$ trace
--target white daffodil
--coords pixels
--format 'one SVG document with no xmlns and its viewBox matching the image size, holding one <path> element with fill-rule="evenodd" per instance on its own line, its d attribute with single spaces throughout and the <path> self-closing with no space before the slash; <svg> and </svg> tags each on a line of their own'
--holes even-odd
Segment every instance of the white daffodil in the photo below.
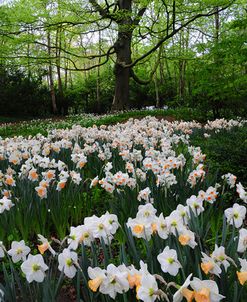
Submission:
<svg viewBox="0 0 247 302">
<path fill-rule="evenodd" d="M 116 215 L 115 214 L 111 214 L 108 212 L 105 213 L 105 214 L 101 216 L 103 223 L 106 227 L 106 228 L 110 234 L 114 235 L 116 232 L 119 226 L 118 219 Z"/>
<path fill-rule="evenodd" d="M 138 202 L 139 201 L 143 200 L 147 202 L 149 201 L 150 197 L 151 191 L 149 187 L 146 188 L 140 191 L 137 197 Z"/>
<path fill-rule="evenodd" d="M 1 200 L 0 198 L 0 214 L 4 212 L 5 210 L 9 211 L 11 207 L 15 206 L 14 205 L 11 200 L 4 196 Z"/>
<path fill-rule="evenodd" d="M 203 202 L 203 200 L 202 199 L 197 197 L 194 195 L 193 195 L 188 199 L 186 201 L 187 206 L 191 208 L 191 209 L 195 215 L 196 216 L 197 216 L 204 211 Z"/>
<path fill-rule="evenodd" d="M 184 223 L 182 218 L 179 212 L 180 211 L 174 210 L 169 216 L 165 218 L 167 225 L 168 230 L 175 235 L 181 230 L 184 228 Z"/>
<path fill-rule="evenodd" d="M 223 174 L 222 179 L 225 180 L 230 187 L 231 188 L 233 188 L 235 185 L 237 177 L 234 175 L 230 173 L 228 173 L 224 175 Z"/>
<path fill-rule="evenodd" d="M 182 267 L 180 263 L 177 258 L 177 254 L 176 250 L 172 249 L 171 249 L 167 246 L 163 251 L 162 253 L 157 256 L 157 258 L 160 264 L 161 264 L 161 268 L 163 272 L 168 273 L 173 276 L 175 276 L 178 274 L 179 268 L 181 268 Z"/>
<path fill-rule="evenodd" d="M 192 301 L 193 295 L 194 297 L 194 292 L 188 289 L 189 286 L 191 281 L 192 274 L 190 274 L 186 279 L 183 285 L 179 287 L 178 291 L 174 294 L 173 298 L 173 302 L 181 302 L 183 299 L 184 296 L 187 300 L 188 301 Z"/>
<path fill-rule="evenodd" d="M 29 247 L 25 245 L 25 241 L 23 240 L 19 241 L 21 242 L 13 241 L 11 244 L 11 248 L 8 252 L 8 254 L 12 257 L 12 261 L 15 263 L 19 262 L 20 260 L 25 261 L 26 259 L 26 257 L 29 253 L 30 252 L 30 248 Z"/>
<path fill-rule="evenodd" d="M 121 294 L 128 291 L 129 289 L 129 283 L 127 279 L 128 274 L 127 271 L 121 271 L 119 268 L 112 264 L 107 265 L 106 274 L 106 278 L 105 278 L 100 286 L 100 292 L 104 294 L 108 294 L 114 300 L 118 292 Z"/>
<path fill-rule="evenodd" d="M 181 245 L 185 246 L 186 245 L 190 246 L 193 250 L 197 244 L 195 240 L 195 235 L 192 231 L 185 227 L 181 229 L 180 229 L 178 233 L 179 235 L 178 239 Z"/>
<path fill-rule="evenodd" d="M 5 247 L 4 249 L 3 243 L 4 242 L 0 241 L 0 258 L 3 258 L 5 255 L 5 251 L 4 253 Z"/>
<path fill-rule="evenodd" d="M 157 231 L 158 235 L 163 239 L 167 239 L 168 237 L 169 231 L 167 225 L 166 219 L 164 217 L 162 212 L 159 217 L 158 217 L 156 221 Z"/>
<path fill-rule="evenodd" d="M 191 280 L 190 285 L 194 290 L 194 297 L 196 301 L 200 301 L 217 302 L 218 302 L 226 297 L 219 294 L 219 290 L 216 282 L 211 280 L 201 280 L 197 278 L 194 277 L 192 281 Z"/>
<path fill-rule="evenodd" d="M 54 257 L 56 254 L 55 250 L 51 247 L 51 246 L 49 242 L 45 237 L 40 234 L 38 234 L 38 239 L 41 243 L 38 247 L 39 252 L 43 255 L 46 250 L 48 249 Z"/>
<path fill-rule="evenodd" d="M 241 266 L 240 273 L 238 270 L 237 275 L 238 279 L 241 285 L 244 285 L 247 281 L 247 260 L 245 259 L 241 259 L 240 257 L 239 261 Z"/>
<path fill-rule="evenodd" d="M 246 207 L 240 205 L 236 203 L 234 203 L 233 207 L 225 210 L 224 213 L 227 219 L 227 222 L 232 225 L 234 224 L 236 228 L 240 228 L 242 225 L 246 215 Z"/>
<path fill-rule="evenodd" d="M 189 217 L 189 211 L 188 206 L 184 206 L 180 204 L 179 204 L 176 209 L 177 213 L 178 212 L 182 219 L 184 224 L 187 225 Z"/>
<path fill-rule="evenodd" d="M 94 268 L 90 267 L 88 269 L 88 273 L 90 279 L 92 279 L 88 281 L 88 285 L 90 289 L 94 292 L 96 292 L 101 285 L 104 279 L 106 279 L 106 270 L 104 269 L 98 268 L 100 267 L 96 267 Z"/>
<path fill-rule="evenodd" d="M 242 199 L 246 204 L 247 202 L 247 193 L 241 183 L 239 183 L 236 185 L 237 189 L 237 193 L 239 194 L 239 198 Z"/>
<path fill-rule="evenodd" d="M 64 273 L 67 277 L 72 278 L 76 275 L 77 270 L 74 264 L 77 263 L 78 257 L 77 253 L 74 252 L 68 249 L 64 249 L 62 253 L 58 255 L 58 260 L 59 264 L 58 268 L 59 270 L 64 272 Z"/>
<path fill-rule="evenodd" d="M 39 282 L 43 282 L 43 281 L 45 277 L 45 272 L 48 268 L 48 267 L 44 262 L 42 255 L 38 254 L 39 255 L 33 255 L 29 254 L 27 260 L 26 260 L 22 263 L 21 268 L 22 271 L 26 276 L 27 281 L 30 283 L 33 281 Z"/>
<path fill-rule="evenodd" d="M 86 217 L 84 220 L 84 225 L 88 226 L 90 229 L 94 238 L 96 238 L 103 239 L 106 244 L 111 241 L 112 236 L 109 231 L 107 227 L 105 219 L 102 219 L 102 217 L 98 217 L 95 215 L 94 215 L 90 217 Z"/>
<path fill-rule="evenodd" d="M 145 274 L 141 279 L 141 284 L 138 289 L 137 292 L 137 298 L 145 302 L 154 302 L 158 297 L 157 293 L 158 289 L 158 286 L 155 277 L 150 274 Z"/>
<path fill-rule="evenodd" d="M 237 250 L 240 253 L 244 253 L 247 249 L 247 229 L 242 228 L 242 229 L 239 230 L 239 240 Z"/>
<path fill-rule="evenodd" d="M 84 225 L 81 225 L 80 228 L 79 228 L 75 231 L 78 232 L 79 243 L 83 243 L 86 246 L 91 246 L 92 240 L 93 242 L 93 237 L 91 232 L 89 228 Z"/>
<path fill-rule="evenodd" d="M 204 198 L 208 203 L 213 204 L 215 202 L 218 195 L 218 192 L 217 192 L 215 187 L 210 186 L 206 191 L 205 194 Z"/>
<path fill-rule="evenodd" d="M 150 240 L 153 232 L 151 224 L 145 225 L 145 224 L 141 219 L 133 218 L 135 219 L 129 218 L 126 224 L 128 228 L 130 228 L 133 235 L 134 236 L 138 238 L 143 238 L 147 240 Z"/>
<path fill-rule="evenodd" d="M 68 248 L 74 250 L 76 250 L 78 247 L 80 240 L 81 236 L 82 226 L 80 225 L 76 227 L 72 226 L 70 228 L 70 233 L 67 241 L 69 245 Z"/>
<path fill-rule="evenodd" d="M 201 266 L 201 268 L 206 275 L 209 273 L 216 275 L 219 277 L 222 271 L 220 267 L 215 261 L 215 260 L 204 253 L 202 251 L 202 257 L 203 255 Z"/>
<path fill-rule="evenodd" d="M 230 265 L 230 264 L 227 259 L 229 259 L 229 258 L 225 253 L 225 248 L 223 246 L 217 247 L 219 246 L 215 245 L 215 248 L 211 256 L 217 263 L 222 264 L 223 264 L 224 267 L 226 271 L 227 271 L 227 270 Z"/>
<path fill-rule="evenodd" d="M 157 211 L 153 206 L 151 203 L 148 203 L 144 205 L 140 205 L 138 208 L 138 211 L 136 217 L 139 219 L 143 219 L 141 220 L 148 223 L 152 223 L 152 222 L 156 217 L 156 215 L 155 215 Z"/>
</svg>

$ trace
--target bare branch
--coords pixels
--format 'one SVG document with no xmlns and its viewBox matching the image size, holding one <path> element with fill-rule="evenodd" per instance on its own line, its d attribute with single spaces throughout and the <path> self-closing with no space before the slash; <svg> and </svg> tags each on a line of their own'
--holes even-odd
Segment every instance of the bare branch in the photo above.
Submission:
<svg viewBox="0 0 247 302">
<path fill-rule="evenodd" d="M 186 22 L 176 29 L 171 32 L 171 33 L 167 35 L 163 38 L 159 40 L 159 42 L 143 55 L 138 58 L 131 63 L 129 64 L 123 65 L 125 64 L 121 65 L 126 68 L 129 68 L 134 66 L 139 62 L 150 55 L 160 47 L 163 43 L 171 38 L 175 35 L 182 29 L 186 27 L 197 19 L 203 17 L 207 17 L 211 16 L 215 14 L 215 9 L 213 9 L 213 10 L 207 13 L 201 13 L 196 15 Z M 228 5 L 220 9 L 219 12 L 224 10 L 230 6 L 231 4 Z M 236 1 L 234 0 L 230 2 L 232 3 Z"/>
</svg>

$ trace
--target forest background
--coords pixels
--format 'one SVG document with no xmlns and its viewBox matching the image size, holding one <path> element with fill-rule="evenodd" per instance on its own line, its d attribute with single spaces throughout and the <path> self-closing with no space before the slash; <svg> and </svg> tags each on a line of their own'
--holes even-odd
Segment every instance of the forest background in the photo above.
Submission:
<svg viewBox="0 0 247 302">
<path fill-rule="evenodd" d="M 89 0 L 82 1 L 74 0 L 20 0 L 12 1 L 1 1 L 0 10 L 0 111 L 2 116 L 27 117 L 43 117 L 85 112 L 103 113 L 132 108 L 138 109 L 148 106 L 176 108 L 185 107 L 196 109 L 205 117 L 238 116 L 245 115 L 247 110 L 247 11 L 246 2 L 241 0 L 205 0 L 201 1 L 187 0 Z"/>
</svg>

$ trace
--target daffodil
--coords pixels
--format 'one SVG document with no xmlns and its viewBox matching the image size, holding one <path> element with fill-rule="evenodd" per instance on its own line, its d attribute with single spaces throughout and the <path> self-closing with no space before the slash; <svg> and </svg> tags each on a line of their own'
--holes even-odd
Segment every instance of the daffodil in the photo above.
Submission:
<svg viewBox="0 0 247 302">
<path fill-rule="evenodd" d="M 196 302 L 218 302 L 226 297 L 223 297 L 225 296 L 219 294 L 219 290 L 216 282 L 212 280 L 201 280 L 197 278 L 194 277 L 192 281 L 190 282 L 190 286 L 193 288 L 194 292 L 194 298 Z"/>
<path fill-rule="evenodd" d="M 224 211 L 226 212 L 224 212 L 227 219 L 227 222 L 232 225 L 234 224 L 236 228 L 240 228 L 242 225 L 245 218 L 246 212 L 246 207 L 240 205 L 236 203 L 235 203 L 232 208 L 229 208 Z"/>
<path fill-rule="evenodd" d="M 48 270 L 48 266 L 44 263 L 44 259 L 43 259 L 42 255 L 39 254 L 34 256 L 34 255 L 29 254 L 27 260 L 26 260 L 22 263 L 21 268 L 22 271 L 25 275 L 28 282 L 30 283 L 34 281 L 39 282 L 43 282 L 43 281 L 45 277 L 45 271 Z"/>
<path fill-rule="evenodd" d="M 12 261 L 15 263 L 19 262 L 20 260 L 25 261 L 26 259 L 26 257 L 29 253 L 30 252 L 30 248 L 29 247 L 25 245 L 25 241 L 23 240 L 19 241 L 21 242 L 13 241 L 11 244 L 11 248 L 8 252 L 8 254 L 12 257 Z"/>
<path fill-rule="evenodd" d="M 177 254 L 176 250 L 172 249 L 171 249 L 167 246 L 163 251 L 162 253 L 157 256 L 157 258 L 161 266 L 162 271 L 166 273 L 168 273 L 173 276 L 175 276 L 177 275 L 180 268 L 182 267 L 180 263 L 177 258 Z"/>
<path fill-rule="evenodd" d="M 244 253 L 247 249 L 247 229 L 243 228 L 239 230 L 239 238 L 237 250 L 240 253 Z"/>
<path fill-rule="evenodd" d="M 247 260 L 245 259 L 239 259 L 240 265 L 241 263 L 241 267 L 240 271 L 237 271 L 237 276 L 239 281 L 241 285 L 244 285 L 247 281 Z"/>
<path fill-rule="evenodd" d="M 68 278 L 72 278 L 76 275 L 77 269 L 75 265 L 77 263 L 78 257 L 77 253 L 74 252 L 68 249 L 64 249 L 63 252 L 58 255 L 58 260 L 59 264 L 58 268 L 59 270 L 64 272 L 64 273 Z"/>
</svg>

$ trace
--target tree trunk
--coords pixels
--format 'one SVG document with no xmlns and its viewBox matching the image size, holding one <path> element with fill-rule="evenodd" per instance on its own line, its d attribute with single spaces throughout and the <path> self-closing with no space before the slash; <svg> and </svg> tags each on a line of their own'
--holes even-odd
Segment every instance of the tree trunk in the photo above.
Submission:
<svg viewBox="0 0 247 302">
<path fill-rule="evenodd" d="M 122 110 L 128 107 L 129 99 L 129 84 L 131 69 L 123 66 L 131 63 L 131 51 L 132 31 L 131 24 L 132 26 L 131 11 L 132 13 L 131 6 L 132 0 L 126 0 L 124 1 L 119 1 L 120 10 L 123 10 L 123 15 L 122 19 L 118 22 L 118 36 L 117 40 L 115 44 L 116 58 L 116 62 L 114 67 L 115 81 L 115 89 L 113 101 L 111 111 L 117 111 Z"/>
<path fill-rule="evenodd" d="M 115 76 L 115 90 L 114 97 L 112 105 L 112 111 L 117 111 L 122 110 L 128 107 L 129 97 L 129 88 L 130 72 L 130 68 L 126 68 L 121 65 L 124 64 L 131 64 L 131 34 L 127 36 L 123 34 L 119 34 L 119 37 L 117 43 L 116 50 L 117 60 L 115 64 L 114 70 Z"/>
<path fill-rule="evenodd" d="M 98 66 L 97 69 L 97 73 L 96 90 L 96 100 L 97 104 L 96 105 L 96 109 L 97 113 L 100 113 L 100 84 L 101 86 L 100 79 L 100 66 Z M 100 65 L 101 63 L 101 46 L 102 42 L 101 35 L 101 31 L 99 30 L 98 42 L 99 52 L 98 64 Z"/>
<path fill-rule="evenodd" d="M 49 60 L 48 72 L 49 80 L 49 85 L 51 97 L 52 104 L 52 108 L 53 114 L 57 114 L 57 109 L 55 93 L 53 77 L 52 64 L 51 60 Z M 50 59 L 51 56 L 51 45 L 50 32 L 48 32 L 47 37 L 48 53 Z"/>
<path fill-rule="evenodd" d="M 157 72 L 155 72 L 154 79 L 155 93 L 156 103 L 156 107 L 159 108 L 160 108 L 160 98 L 159 94 L 158 81 Z"/>
</svg>

